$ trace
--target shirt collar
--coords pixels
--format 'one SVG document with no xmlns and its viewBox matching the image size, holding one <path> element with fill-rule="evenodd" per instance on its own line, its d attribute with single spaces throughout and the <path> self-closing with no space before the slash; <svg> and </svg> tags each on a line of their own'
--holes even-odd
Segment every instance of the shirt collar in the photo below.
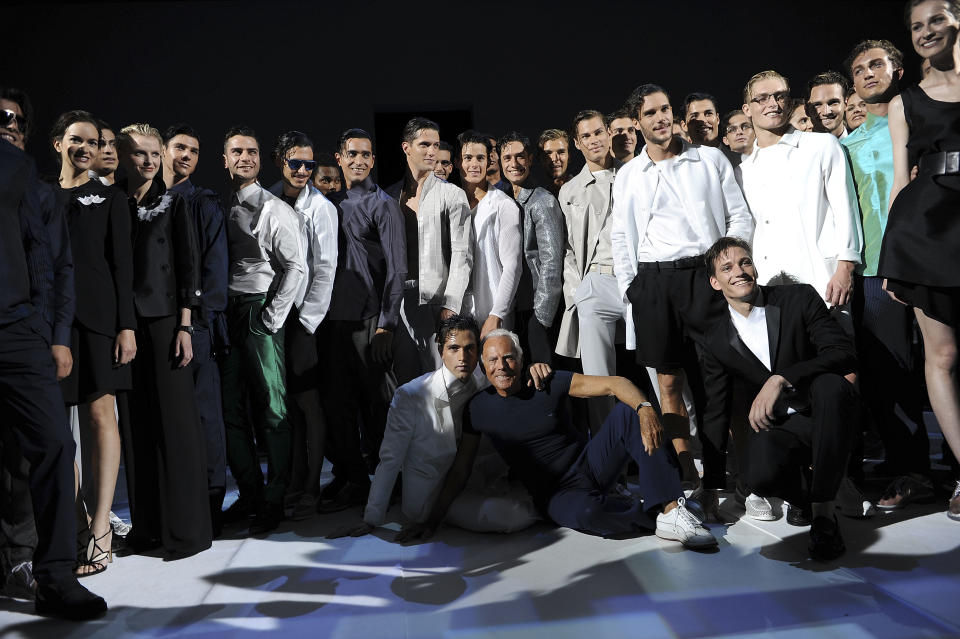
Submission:
<svg viewBox="0 0 960 639">
<path fill-rule="evenodd" d="M 698 150 L 698 145 L 694 145 L 682 139 L 680 139 L 682 145 L 680 153 L 673 157 L 678 163 L 684 161 L 700 161 L 701 159 Z M 656 165 L 647 152 L 647 146 L 645 143 L 637 157 L 640 157 L 643 164 L 641 168 L 645 171 Z"/>
<path fill-rule="evenodd" d="M 456 396 L 463 392 L 472 378 L 468 378 L 467 382 L 464 382 L 456 378 L 452 372 L 445 365 L 441 365 L 441 369 L 444 385 L 447 391 L 448 399 L 452 400 Z"/>
<path fill-rule="evenodd" d="M 350 189 L 346 191 L 346 199 L 354 199 L 362 197 L 370 193 L 375 192 L 376 186 L 371 177 L 368 177 Z"/>
<path fill-rule="evenodd" d="M 242 203 L 249 201 L 263 189 L 257 180 L 255 182 L 247 186 L 236 192 L 237 201 Z"/>
<path fill-rule="evenodd" d="M 194 186 L 189 178 L 188 178 L 176 184 L 169 189 L 169 191 L 174 193 L 178 193 L 184 196 L 191 194 L 194 190 Z"/>
</svg>

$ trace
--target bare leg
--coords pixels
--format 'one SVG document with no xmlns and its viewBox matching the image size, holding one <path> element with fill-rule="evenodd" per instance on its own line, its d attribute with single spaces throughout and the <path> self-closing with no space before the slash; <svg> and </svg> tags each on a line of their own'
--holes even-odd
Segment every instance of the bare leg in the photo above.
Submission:
<svg viewBox="0 0 960 639">
<path fill-rule="evenodd" d="M 118 473 L 121 454 L 121 445 L 115 411 L 115 395 L 107 394 L 90 403 L 90 423 L 96 443 L 91 456 L 95 486 L 96 503 L 91 518 L 91 533 L 96 537 L 102 536 L 110 530 L 109 515 L 112 505 Z M 105 543 L 100 544 L 105 551 L 110 548 L 111 539 L 107 538 Z"/>
<path fill-rule="evenodd" d="M 682 396 L 685 378 L 682 369 L 670 370 L 658 370 L 658 382 L 661 393 L 660 399 L 663 425 L 665 434 L 671 441 L 678 456 L 682 472 L 682 481 L 695 483 L 699 481 L 699 476 L 689 446 L 688 441 L 690 434 L 689 417 Z"/>
<path fill-rule="evenodd" d="M 924 341 L 925 367 L 925 376 L 930 402 L 941 430 L 954 455 L 960 457 L 960 398 L 957 385 L 957 344 L 953 328 L 925 315 L 921 309 L 915 307 L 915 312 Z"/>
</svg>

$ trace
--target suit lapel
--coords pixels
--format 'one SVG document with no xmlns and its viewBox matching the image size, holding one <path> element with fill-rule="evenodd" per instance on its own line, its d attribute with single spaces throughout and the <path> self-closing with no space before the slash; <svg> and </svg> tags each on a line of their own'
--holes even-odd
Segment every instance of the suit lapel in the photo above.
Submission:
<svg viewBox="0 0 960 639">
<path fill-rule="evenodd" d="M 727 332 L 727 341 L 731 348 L 745 360 L 749 367 L 749 370 L 760 379 L 765 379 L 769 374 L 765 366 L 752 352 L 741 339 L 731 319 L 728 316 L 725 321 Z"/>
<path fill-rule="evenodd" d="M 775 370 L 776 368 L 779 340 L 781 329 L 781 311 L 779 307 L 768 303 L 765 307 L 765 313 L 770 353 L 771 368 Z"/>
</svg>

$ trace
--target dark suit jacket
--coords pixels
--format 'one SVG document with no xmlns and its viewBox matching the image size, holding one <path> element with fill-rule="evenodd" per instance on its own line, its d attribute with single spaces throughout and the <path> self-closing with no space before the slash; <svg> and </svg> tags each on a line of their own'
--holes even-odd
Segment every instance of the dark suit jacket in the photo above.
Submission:
<svg viewBox="0 0 960 639">
<path fill-rule="evenodd" d="M 20 150 L 7 142 L 0 142 L 0 229 L 0 279 L 0 327 L 11 324 L 35 312 L 31 305 L 31 289 L 23 236 L 21 232 L 21 209 L 31 181 L 35 179 L 36 171 L 32 159 Z"/>
<path fill-rule="evenodd" d="M 87 329 L 106 336 L 114 336 L 122 329 L 136 329 L 136 322 L 133 300 L 133 263 L 130 233 L 130 212 L 125 194 L 114 187 L 104 185 L 94 178 L 83 185 L 70 190 L 56 189 L 60 203 L 66 213 L 74 265 L 74 278 L 76 293 L 75 321 Z"/>
<path fill-rule="evenodd" d="M 178 309 L 200 307 L 201 300 L 199 252 L 194 221 L 183 197 L 175 193 L 167 193 L 163 180 L 157 177 L 147 194 L 139 204 L 131 197 L 130 207 L 133 218 L 134 288 L 137 313 L 142 317 L 160 317 L 178 314 Z"/>
<path fill-rule="evenodd" d="M 772 374 L 779 374 L 789 381 L 794 389 L 781 396 L 786 405 L 800 412 L 808 412 L 810 405 L 810 385 L 817 376 L 828 373 L 845 375 L 856 370 L 856 357 L 852 340 L 830 315 L 822 299 L 809 284 L 761 287 L 773 370 L 768 370 L 741 340 L 728 312 L 708 329 L 700 356 L 708 398 L 703 417 L 703 436 L 705 475 L 723 473 L 723 462 L 731 413 L 729 385 L 732 377 L 743 384 L 751 400 Z"/>
</svg>

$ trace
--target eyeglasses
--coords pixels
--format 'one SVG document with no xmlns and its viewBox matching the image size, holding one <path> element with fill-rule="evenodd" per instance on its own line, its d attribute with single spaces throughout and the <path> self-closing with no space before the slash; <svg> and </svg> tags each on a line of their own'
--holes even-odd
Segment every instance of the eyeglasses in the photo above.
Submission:
<svg viewBox="0 0 960 639">
<path fill-rule="evenodd" d="M 25 131 L 27 123 L 26 118 L 11 110 L 3 109 L 0 112 L 0 126 L 7 127 L 15 121 L 17 130 L 21 132 Z"/>
<path fill-rule="evenodd" d="M 305 167 L 307 171 L 311 172 L 317 167 L 317 162 L 312 160 L 291 159 L 287 159 L 286 163 L 289 169 L 293 172 L 296 172 Z"/>
<path fill-rule="evenodd" d="M 440 160 L 438 161 L 441 166 L 446 167 L 452 166 L 452 161 L 448 160 Z"/>
<path fill-rule="evenodd" d="M 738 126 L 736 125 L 731 125 L 727 127 L 725 131 L 727 134 L 731 134 L 740 131 L 744 132 L 748 131 L 753 130 L 753 125 L 747 122 L 745 122 Z"/>
<path fill-rule="evenodd" d="M 751 98 L 751 102 L 762 105 L 768 102 L 771 97 L 778 103 L 784 103 L 788 101 L 790 97 L 789 91 L 781 91 L 776 93 L 768 94 L 767 93 L 759 94 Z"/>
</svg>

